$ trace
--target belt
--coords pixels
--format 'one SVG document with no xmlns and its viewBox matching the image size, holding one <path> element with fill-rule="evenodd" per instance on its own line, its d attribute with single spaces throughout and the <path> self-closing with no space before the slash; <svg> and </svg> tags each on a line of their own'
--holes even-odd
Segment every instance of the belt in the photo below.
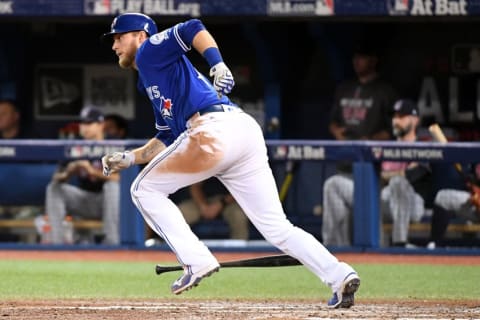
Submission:
<svg viewBox="0 0 480 320">
<path fill-rule="evenodd" d="M 238 107 L 233 106 L 229 105 L 224 105 L 221 104 L 217 105 L 212 105 L 204 108 L 198 111 L 198 113 L 200 116 L 208 113 L 215 112 L 229 112 L 237 109 Z"/>
</svg>

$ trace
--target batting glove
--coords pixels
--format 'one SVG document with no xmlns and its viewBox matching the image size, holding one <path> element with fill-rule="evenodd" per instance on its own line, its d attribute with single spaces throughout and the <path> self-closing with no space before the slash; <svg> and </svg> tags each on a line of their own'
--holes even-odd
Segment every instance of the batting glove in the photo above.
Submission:
<svg viewBox="0 0 480 320">
<path fill-rule="evenodd" d="M 221 94 L 226 94 L 230 93 L 232 89 L 235 84 L 233 76 L 231 72 L 224 62 L 219 62 L 210 69 L 210 76 L 214 77 L 213 85 L 216 91 Z"/>
<path fill-rule="evenodd" d="M 105 155 L 102 159 L 103 174 L 108 177 L 111 173 L 116 172 L 129 167 L 134 164 L 135 160 L 135 154 L 129 151 L 125 151 L 123 152 L 113 152 L 115 153 Z"/>
</svg>

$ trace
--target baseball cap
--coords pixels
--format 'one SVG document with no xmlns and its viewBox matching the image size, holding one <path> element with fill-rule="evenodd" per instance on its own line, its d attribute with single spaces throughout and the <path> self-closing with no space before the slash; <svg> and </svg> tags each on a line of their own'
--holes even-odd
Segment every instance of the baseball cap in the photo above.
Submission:
<svg viewBox="0 0 480 320">
<path fill-rule="evenodd" d="M 99 110 L 97 108 L 88 106 L 83 108 L 80 113 L 80 122 L 87 123 L 98 122 L 102 122 L 104 121 L 104 117 L 103 113 Z"/>
<path fill-rule="evenodd" d="M 399 100 L 394 104 L 393 109 L 394 113 L 396 113 L 402 115 L 410 115 L 419 116 L 419 112 L 416 104 L 414 101 L 406 99 L 401 99 L 403 100 Z"/>
</svg>

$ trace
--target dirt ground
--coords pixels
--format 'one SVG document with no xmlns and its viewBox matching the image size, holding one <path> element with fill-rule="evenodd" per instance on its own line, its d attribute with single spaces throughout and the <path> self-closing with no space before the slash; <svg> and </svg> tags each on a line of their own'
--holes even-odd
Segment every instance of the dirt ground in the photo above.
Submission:
<svg viewBox="0 0 480 320">
<path fill-rule="evenodd" d="M 480 319 L 480 299 L 467 301 L 424 301 L 418 300 L 392 301 L 371 301 L 359 298 L 351 309 L 332 310 L 327 308 L 324 301 L 276 301 L 220 300 L 197 301 L 159 300 L 148 301 L 128 300 L 107 300 L 97 301 L 93 300 L 63 301 L 0 301 L 0 319 L 36 319 L 40 320 L 55 319 L 75 320 L 92 319 L 116 320 L 137 319 L 147 320 L 154 319 L 199 319 L 212 320 L 221 319 L 244 320 L 265 319 L 284 320 L 291 319 L 306 320 L 331 319 Z M 143 251 L 12 251 L 0 251 L 0 259 L 34 259 L 67 260 L 124 261 L 175 261 L 174 256 L 168 252 Z M 480 256 L 434 256 L 367 254 L 337 254 L 338 259 L 352 263 L 404 263 L 480 265 Z M 265 253 L 215 253 L 220 261 L 224 261 L 266 255 Z"/>
</svg>

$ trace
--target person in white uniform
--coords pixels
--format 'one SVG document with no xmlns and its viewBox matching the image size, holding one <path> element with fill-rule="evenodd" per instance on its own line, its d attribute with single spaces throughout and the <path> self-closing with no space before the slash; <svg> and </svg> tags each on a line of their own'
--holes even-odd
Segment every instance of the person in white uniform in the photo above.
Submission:
<svg viewBox="0 0 480 320">
<path fill-rule="evenodd" d="M 254 119 L 231 102 L 227 96 L 234 84 L 232 73 L 223 61 L 216 42 L 200 20 L 194 19 L 180 23 L 159 33 L 152 19 L 144 14 L 126 13 L 115 18 L 111 27 L 111 31 L 103 36 L 113 38 L 113 49 L 118 57 L 120 67 L 137 70 L 139 74 L 139 87 L 146 92 L 153 106 L 158 134 L 143 146 L 133 150 L 105 155 L 102 159 L 106 175 L 136 164 L 147 164 L 132 184 L 131 193 L 133 201 L 150 227 L 165 240 L 184 267 L 184 273 L 171 287 L 173 294 L 179 294 L 195 286 L 205 277 L 219 270 L 219 262 L 204 243 L 193 233 L 176 205 L 169 199 L 169 195 L 181 188 L 215 176 L 223 183 L 255 226 L 271 244 L 300 261 L 333 290 L 333 296 L 327 304 L 335 308 L 348 308 L 354 304 L 354 294 L 360 285 L 360 278 L 351 266 L 338 260 L 318 241 L 310 234 L 290 223 L 283 211 L 272 172 L 268 164 L 267 151 L 261 128 Z M 213 78 L 213 84 L 196 70 L 185 55 L 192 47 L 201 54 L 210 66 L 210 74 Z"/>
</svg>

